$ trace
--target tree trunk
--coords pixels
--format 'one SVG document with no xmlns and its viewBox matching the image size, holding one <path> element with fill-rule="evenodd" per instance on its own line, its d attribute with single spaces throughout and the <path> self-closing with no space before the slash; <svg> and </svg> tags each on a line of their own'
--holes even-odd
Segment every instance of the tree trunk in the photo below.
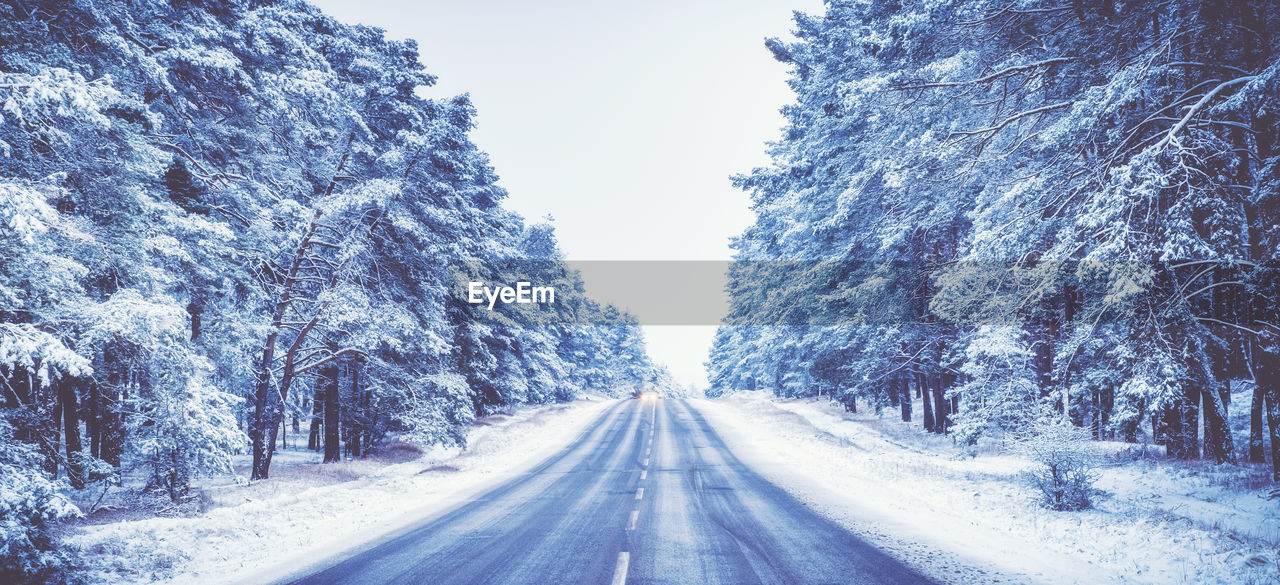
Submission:
<svg viewBox="0 0 1280 585">
<path fill-rule="evenodd" d="M 1265 394 L 1265 412 L 1269 436 L 1274 481 L 1280 482 L 1280 356 L 1255 345 L 1255 381 Z"/>
<path fill-rule="evenodd" d="M 284 402 L 294 375 L 287 364 L 282 374 L 278 388 L 274 392 L 271 384 L 277 346 L 285 314 L 293 301 L 298 276 L 319 226 L 321 212 L 316 210 L 306 232 L 294 250 L 291 265 L 281 284 L 280 295 L 273 309 L 270 329 L 264 342 L 262 357 L 258 367 L 254 407 L 254 415 L 250 429 L 253 451 L 251 479 L 257 480 L 269 478 L 269 466 L 276 442 L 276 431 L 282 416 Z M 305 337 L 314 323 L 310 323 L 307 328 L 300 331 L 294 345 Z"/>
<path fill-rule="evenodd" d="M 321 369 L 321 383 L 326 385 L 324 393 L 324 463 L 341 462 L 340 437 L 340 377 L 341 369 L 336 359 Z M 336 351 L 336 347 L 331 343 L 331 351 Z"/>
<path fill-rule="evenodd" d="M 100 389 L 97 382 L 91 380 L 90 385 L 89 399 L 87 404 L 86 421 L 86 429 L 88 433 L 90 442 L 90 455 L 95 458 L 100 458 L 101 454 L 101 422 Z"/>
<path fill-rule="evenodd" d="M 308 444 L 308 449 L 314 451 L 319 451 L 321 448 L 321 431 L 323 422 L 324 384 L 318 381 L 315 385 L 312 401 L 312 417 L 310 423 L 310 428 Z"/>
<path fill-rule="evenodd" d="M 945 397 L 946 389 L 944 385 L 945 377 L 937 374 L 934 378 L 934 383 L 931 389 L 933 394 L 932 398 L 934 402 L 934 431 L 939 434 L 945 434 L 949 428 L 950 418 L 949 403 Z"/>
<path fill-rule="evenodd" d="M 1269 431 L 1274 480 L 1280 483 L 1280 376 L 1280 356 L 1273 350 L 1277 341 L 1275 333 L 1265 333 L 1251 343 L 1256 388 L 1251 413 L 1250 461 L 1255 460 L 1255 444 L 1257 460 L 1263 460 L 1261 417 L 1265 413 Z M 1246 2 L 1238 4 L 1232 11 L 1242 19 L 1241 32 L 1243 64 L 1247 70 L 1256 71 L 1272 60 L 1270 35 L 1273 27 L 1268 26 L 1267 2 Z M 1276 243 L 1271 233 L 1280 214 L 1274 198 L 1247 202 L 1245 206 L 1246 226 L 1249 231 L 1249 259 L 1269 268 L 1268 272 L 1274 275 L 1275 263 L 1273 253 Z M 1250 122 L 1258 160 L 1266 161 L 1274 157 L 1276 113 L 1272 112 L 1253 116 Z M 1255 289 L 1248 307 L 1251 316 L 1274 315 L 1274 307 L 1268 305 L 1267 294 Z M 1250 165 L 1250 153 L 1241 152 L 1241 165 Z M 1273 277 L 1261 279 L 1261 287 L 1268 288 L 1265 281 L 1274 282 Z M 1251 177 L 1255 187 L 1257 182 L 1256 177 Z"/>
<path fill-rule="evenodd" d="M 1274 393 L 1268 397 L 1266 410 L 1269 432 L 1270 448 L 1272 460 L 1273 474 L 1273 482 L 1280 482 L 1280 401 Z"/>
<path fill-rule="evenodd" d="M 1217 464 L 1236 463 L 1236 458 L 1233 441 L 1228 423 L 1228 416 L 1229 382 L 1221 385 L 1219 389 L 1207 388 L 1202 392 L 1205 433 L 1204 453 L 1206 457 L 1212 457 Z"/>
<path fill-rule="evenodd" d="M 54 479 L 58 479 L 60 468 L 57 455 L 61 445 L 61 429 L 64 409 L 61 400 L 56 400 L 53 410 L 51 424 L 47 428 L 43 422 L 36 432 L 48 438 L 48 442 L 41 442 L 41 450 L 45 456 L 45 469 Z M 54 382 L 54 384 L 61 384 L 61 382 Z"/>
<path fill-rule="evenodd" d="M 278 304 L 273 316 L 272 327 L 264 344 L 263 354 L 260 362 L 254 406 L 254 415 L 250 425 L 250 433 L 252 445 L 252 463 L 251 480 L 267 479 L 269 474 L 269 457 L 268 446 L 265 440 L 273 418 L 271 413 L 275 403 L 271 389 L 271 371 L 274 365 L 276 345 L 288 300 L 287 295 Z M 270 440 L 274 444 L 274 432 Z"/>
<path fill-rule="evenodd" d="M 189 479 L 183 471 L 179 459 L 179 453 L 175 450 L 170 450 L 169 473 L 166 483 L 171 500 L 171 502 L 177 503 L 186 493 L 189 486 Z"/>
<path fill-rule="evenodd" d="M 58 394 L 63 418 L 68 477 L 73 488 L 78 489 L 83 489 L 85 485 L 82 445 L 79 424 L 79 409 L 77 392 L 71 380 L 64 380 L 57 381 Z"/>
<path fill-rule="evenodd" d="M 1032 363 L 1041 397 L 1047 397 L 1052 390 L 1052 342 L 1049 336 L 1049 327 L 1047 319 L 1043 319 L 1030 329 L 1033 355 Z"/>
<path fill-rule="evenodd" d="M 6 374 L 7 381 L 6 406 L 11 409 L 29 409 L 34 397 L 32 377 L 27 369 L 20 367 Z M 14 439 L 27 443 L 34 443 L 35 439 L 29 413 L 14 421 Z"/>
<path fill-rule="evenodd" d="M 368 402 L 360 383 L 359 366 L 359 359 L 353 359 L 349 365 L 351 377 L 351 406 L 348 410 L 348 417 L 351 422 L 347 426 L 349 434 L 346 443 L 348 451 L 352 457 L 360 458 L 364 455 L 367 443 L 365 442 Z"/>
<path fill-rule="evenodd" d="M 1252 463 L 1266 463 L 1263 421 L 1266 398 L 1264 387 L 1260 385 L 1256 385 L 1253 392 L 1250 414 L 1250 430 L 1248 452 L 1248 461 Z"/>
<path fill-rule="evenodd" d="M 949 428 L 953 422 L 954 415 L 959 412 L 959 395 L 952 394 L 949 398 L 946 398 L 948 405 L 948 417 L 947 422 Z M 947 373 L 943 375 L 944 395 L 948 393 L 950 389 L 955 388 L 960 382 L 960 376 L 953 373 Z"/>
<path fill-rule="evenodd" d="M 1102 427 L 1101 418 L 1101 409 L 1100 405 L 1101 399 L 1101 391 L 1096 388 L 1092 390 L 1091 396 L 1089 420 L 1089 426 L 1092 440 L 1101 440 L 1101 431 Z"/>
<path fill-rule="evenodd" d="M 370 388 L 362 382 L 360 376 L 363 366 L 363 359 L 359 356 L 355 356 L 353 363 L 353 387 L 361 388 L 361 399 L 360 403 L 361 413 L 361 423 L 363 439 L 362 444 L 362 456 L 368 456 L 374 446 L 377 423 L 377 411 Z"/>
<path fill-rule="evenodd" d="M 107 370 L 107 385 L 99 390 L 98 401 L 100 444 L 100 458 L 115 468 L 120 468 L 124 440 L 122 404 L 127 397 L 127 387 L 131 381 L 114 347 L 106 347 L 103 352 L 102 358 Z"/>
<path fill-rule="evenodd" d="M 1167 456 L 1177 459 L 1194 459 L 1199 457 L 1198 417 L 1199 392 L 1194 385 L 1186 383 L 1183 390 L 1184 394 L 1174 403 L 1165 408 L 1164 415 L 1165 444 Z"/>
<path fill-rule="evenodd" d="M 1140 419 L 1135 418 L 1124 422 L 1122 428 L 1122 433 L 1124 442 L 1129 443 L 1136 443 L 1138 434 L 1139 426 L 1142 423 Z"/>
<path fill-rule="evenodd" d="M 902 422 L 911 422 L 912 418 L 912 408 L 910 386 L 909 379 L 904 374 L 897 377 L 898 390 L 901 396 L 900 403 Z"/>
<path fill-rule="evenodd" d="M 1200 432 L 1200 405 L 1201 395 L 1210 390 L 1193 385 L 1186 390 L 1187 395 L 1182 412 L 1183 421 L 1184 459 L 1195 459 L 1201 457 Z"/>
<path fill-rule="evenodd" d="M 923 373 L 917 372 L 915 377 L 918 387 L 918 391 L 922 399 L 922 420 L 924 429 L 929 432 L 936 432 L 936 426 L 930 390 L 928 383 L 928 377 Z"/>
<path fill-rule="evenodd" d="M 1100 410 L 1101 438 L 1107 440 L 1113 440 L 1115 437 L 1115 433 L 1110 423 L 1110 416 L 1114 408 L 1115 397 L 1114 388 L 1108 384 L 1102 389 Z"/>
<path fill-rule="evenodd" d="M 187 309 L 190 319 L 190 336 L 191 341 L 196 341 L 199 337 L 201 333 L 202 316 L 204 308 L 203 305 L 193 300 L 188 304 Z"/>
<path fill-rule="evenodd" d="M 121 467 L 121 457 L 123 452 L 124 438 L 124 415 L 122 411 L 122 403 L 128 399 L 128 391 L 122 388 L 112 392 L 114 398 L 103 405 L 103 418 L 102 443 L 101 451 L 103 460 L 117 468 Z"/>
<path fill-rule="evenodd" d="M 267 411 L 267 417 L 263 423 L 263 431 L 269 438 L 264 450 L 262 460 L 258 461 L 255 450 L 255 462 L 254 473 L 262 472 L 253 479 L 269 479 L 269 468 L 276 448 L 278 435 L 277 430 L 281 425 L 283 420 L 283 403 L 286 398 L 293 379 L 292 369 L 286 365 L 284 374 L 281 379 L 280 387 L 276 400 L 272 401 L 272 405 Z"/>
</svg>

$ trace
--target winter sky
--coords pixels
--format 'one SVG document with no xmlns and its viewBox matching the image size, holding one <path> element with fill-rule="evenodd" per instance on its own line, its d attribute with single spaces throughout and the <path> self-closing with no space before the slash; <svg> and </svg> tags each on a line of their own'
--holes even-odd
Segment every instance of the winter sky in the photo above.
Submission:
<svg viewBox="0 0 1280 585">
<path fill-rule="evenodd" d="M 819 12 L 821 0 L 543 0 L 312 0 L 340 20 L 382 27 L 393 37 L 417 39 L 425 66 L 440 79 L 430 95 L 449 96 L 468 91 L 479 113 L 474 142 L 488 153 L 510 195 L 507 206 L 533 221 L 550 213 L 568 260 L 726 260 L 730 255 L 728 244 L 752 219 L 747 195 L 731 187 L 728 176 L 765 164 L 764 143 L 777 137 L 783 120 L 776 110 L 791 100 L 785 66 L 774 61 L 762 42 L 766 36 L 790 37 L 792 11 Z M 646 326 L 651 356 L 669 367 L 681 382 L 705 386 L 703 365 L 715 328 L 710 326 Z M 608 291 L 592 290 L 592 274 L 586 273 L 588 291 L 609 302 Z"/>
</svg>

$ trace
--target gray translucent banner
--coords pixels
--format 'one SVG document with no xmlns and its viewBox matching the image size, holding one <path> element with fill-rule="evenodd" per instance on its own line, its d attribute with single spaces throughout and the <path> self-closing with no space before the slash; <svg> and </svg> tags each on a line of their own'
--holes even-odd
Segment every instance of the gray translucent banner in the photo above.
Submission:
<svg viewBox="0 0 1280 585">
<path fill-rule="evenodd" d="M 1080 262 L 1034 263 L 967 262 L 933 263 L 902 261 L 570 261 L 562 263 L 525 261 L 455 263 L 453 293 L 459 305 L 478 318 L 493 312 L 554 324 L 603 324 L 616 322 L 598 312 L 574 309 L 586 303 L 609 303 L 631 314 L 640 325 L 840 326 L 931 325 L 940 319 L 928 304 L 942 300 L 952 313 L 947 320 L 976 324 L 1002 324 L 1034 311 L 1037 305 L 1067 312 L 1118 300 L 1133 305 L 1168 306 L 1172 303 L 1235 303 L 1246 287 L 1266 287 L 1275 269 L 1241 262 L 1200 260 L 1138 264 L 1115 264 Z M 726 292 L 732 281 L 735 295 Z"/>
</svg>

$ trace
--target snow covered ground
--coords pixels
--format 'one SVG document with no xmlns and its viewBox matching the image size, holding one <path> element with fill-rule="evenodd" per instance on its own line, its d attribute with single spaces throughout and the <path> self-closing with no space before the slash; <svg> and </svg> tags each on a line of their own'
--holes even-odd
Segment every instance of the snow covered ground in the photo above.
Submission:
<svg viewBox="0 0 1280 585">
<path fill-rule="evenodd" d="M 272 479 L 245 486 L 231 477 L 216 478 L 205 486 L 208 511 L 198 516 L 173 518 L 157 517 L 78 526 L 66 539 L 86 554 L 88 580 L 93 583 L 268 583 L 280 581 L 383 539 L 392 534 L 443 513 L 529 469 L 567 446 L 615 400 L 587 399 L 568 404 L 525 408 L 479 420 L 470 433 L 468 449 L 438 449 L 406 462 L 353 461 L 321 466 L 315 452 L 283 450 L 273 462 Z"/>
<path fill-rule="evenodd" d="M 1108 454 L 1097 487 L 1104 491 L 1093 511 L 1055 512 L 1041 508 L 1019 477 L 1031 464 L 1002 452 L 998 445 L 985 445 L 974 457 L 953 445 L 948 438 L 925 434 L 918 425 L 898 422 L 896 412 L 851 414 L 825 400 L 774 400 L 763 392 L 743 392 L 719 400 L 691 400 L 741 460 L 827 516 L 943 583 L 1103 584 L 1108 583 L 1273 585 L 1280 582 L 1280 501 L 1267 498 L 1265 473 L 1260 468 L 1173 462 L 1143 455 L 1141 447 L 1114 442 L 1100 445 Z"/>
</svg>

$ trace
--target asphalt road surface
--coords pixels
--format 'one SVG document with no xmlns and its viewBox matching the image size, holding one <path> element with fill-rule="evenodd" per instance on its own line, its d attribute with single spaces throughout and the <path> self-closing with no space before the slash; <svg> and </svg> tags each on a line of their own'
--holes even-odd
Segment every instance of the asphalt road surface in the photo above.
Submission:
<svg viewBox="0 0 1280 585">
<path fill-rule="evenodd" d="M 931 582 L 816 513 L 742 464 L 694 409 L 676 399 L 626 400 L 611 408 L 573 444 L 535 469 L 453 511 L 295 583 L 313 585 L 589 584 L 594 585 L 649 584 L 745 585 L 764 584 L 922 584 Z"/>
</svg>

